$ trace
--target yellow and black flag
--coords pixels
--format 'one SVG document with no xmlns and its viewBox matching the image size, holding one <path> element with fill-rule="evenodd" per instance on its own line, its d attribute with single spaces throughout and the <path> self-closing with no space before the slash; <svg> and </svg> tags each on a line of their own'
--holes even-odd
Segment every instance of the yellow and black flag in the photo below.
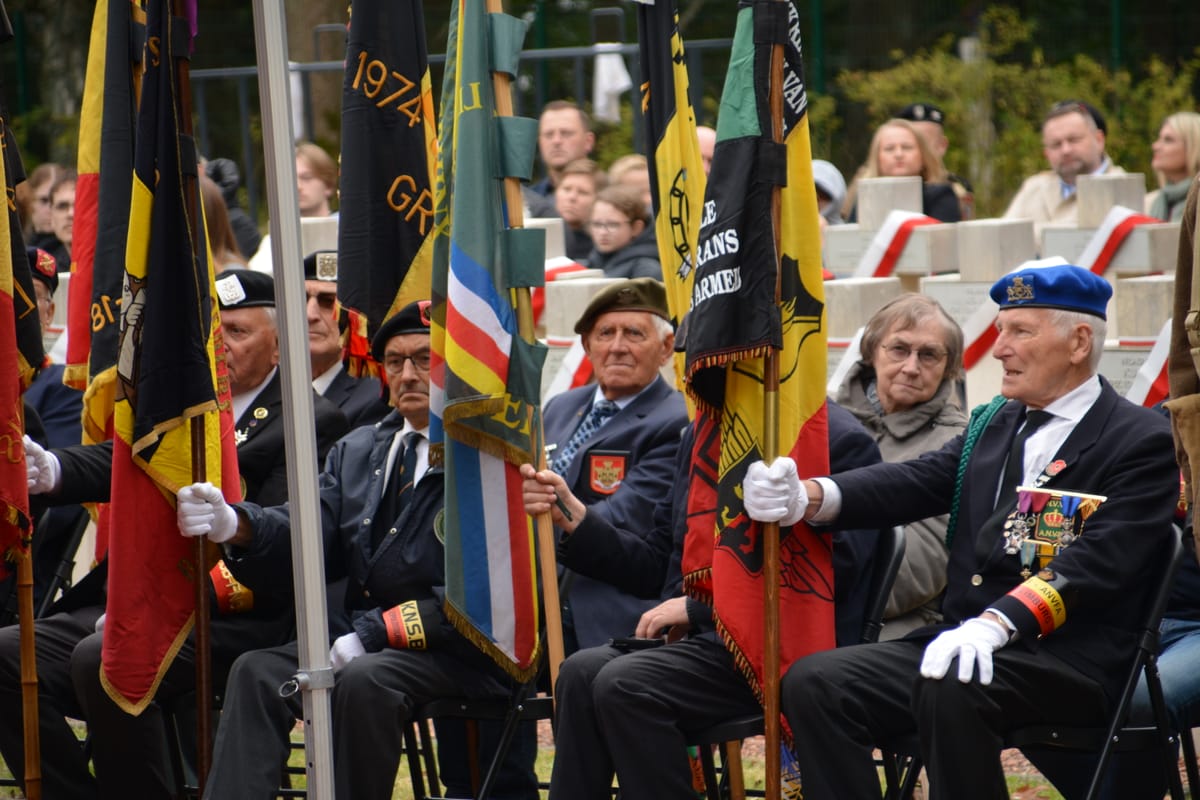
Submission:
<svg viewBox="0 0 1200 800">
<path fill-rule="evenodd" d="M 357 376 L 368 372 L 369 347 L 365 346 L 381 322 L 409 303 L 430 298 L 434 214 L 432 171 L 436 161 L 435 113 L 428 64 L 422 6 L 419 0 L 352 0 L 343 89 L 339 240 L 338 295 L 347 317 L 346 350 L 348 370 Z"/>
<path fill-rule="evenodd" d="M 643 73 L 641 92 L 658 248 L 672 321 L 677 327 L 689 307 L 695 268 L 694 253 L 698 237 L 706 183 L 696 132 L 696 117 L 690 102 L 683 40 L 679 31 L 675 0 L 642 0 L 637 6 L 640 63 Z M 684 354 L 677 354 L 675 360 L 677 383 L 682 388 L 684 373 Z"/>
<path fill-rule="evenodd" d="M 128 227 L 133 163 L 136 98 L 144 36 L 144 12 L 137 0 L 97 0 L 93 19 L 83 97 L 81 105 L 71 277 L 68 294 L 68 346 L 64 382 L 85 391 L 83 433 L 85 443 L 111 439 L 111 429 L 121 294 L 125 255 L 125 233 Z M 98 537 L 97 556 L 102 555 L 108 527 L 101 522 L 103 529 Z"/>
<path fill-rule="evenodd" d="M 169 0 L 150 0 L 147 11 L 148 60 L 139 112 L 120 321 L 110 510 L 114 521 L 108 555 L 109 570 L 101 681 L 111 698 L 126 712 L 137 715 L 147 706 L 193 623 L 195 581 L 209 578 L 190 569 L 192 545 L 178 534 L 174 497 L 179 488 L 195 481 L 207 481 L 221 488 L 228 502 L 241 500 L 227 377 L 224 371 L 210 255 L 200 209 L 195 146 L 185 127 L 186 74 L 179 65 L 187 56 L 193 20 L 172 16 Z M 203 422 L 203 438 L 197 443 L 191 430 L 197 417 Z M 205 472 L 196 475 L 193 456 L 202 450 Z"/>
</svg>

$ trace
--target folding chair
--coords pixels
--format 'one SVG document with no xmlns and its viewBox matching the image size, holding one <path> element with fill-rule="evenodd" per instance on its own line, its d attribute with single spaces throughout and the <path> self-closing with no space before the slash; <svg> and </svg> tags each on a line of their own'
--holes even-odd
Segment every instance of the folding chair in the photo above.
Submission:
<svg viewBox="0 0 1200 800">
<path fill-rule="evenodd" d="M 697 745 L 708 799 L 713 800 L 723 797 L 741 800 L 747 796 L 763 796 L 762 791 L 745 789 L 742 776 L 741 753 L 741 740 L 763 734 L 764 720 L 761 712 L 725 721 L 701 731 L 686 733 L 687 741 Z M 876 642 L 882 628 L 884 611 L 905 552 L 904 529 L 900 526 L 880 529 L 873 558 L 874 564 L 868 590 L 868 599 L 861 642 L 866 643 Z M 717 744 L 722 755 L 721 779 L 713 757 L 713 747 Z"/>
<path fill-rule="evenodd" d="M 1004 748 L 1042 747 L 1077 752 L 1097 752 L 1099 756 L 1086 797 L 1090 800 L 1097 795 L 1112 752 L 1160 749 L 1172 800 L 1183 800 L 1184 793 L 1177 767 L 1176 749 L 1180 738 L 1169 721 L 1157 668 L 1157 656 L 1159 648 L 1159 624 L 1164 613 L 1176 574 L 1185 552 L 1180 528 L 1173 526 L 1175 532 L 1159 589 L 1150 606 L 1138 638 L 1137 647 L 1120 697 L 1106 728 L 1051 725 L 1036 725 L 1010 731 L 1005 737 Z M 921 766 L 917 736 L 913 734 L 896 743 L 883 743 L 887 800 L 910 800 Z M 1149 726 L 1126 725 L 1131 698 L 1143 673 L 1146 677 L 1155 723 Z"/>
<path fill-rule="evenodd" d="M 425 784 L 420 772 L 420 765 L 410 756 L 409 765 L 414 794 L 416 799 L 435 800 L 438 779 L 432 747 L 430 743 L 429 721 L 440 718 L 465 720 L 467 728 L 467 748 L 470 765 L 473 797 L 477 800 L 487 800 L 491 792 L 520 722 L 553 718 L 553 700 L 549 695 L 536 695 L 537 681 L 536 677 L 529 682 L 518 686 L 510 699 L 492 699 L 440 698 L 417 707 L 413 713 L 413 727 L 416 733 L 414 754 L 423 758 L 425 772 L 429 779 L 429 795 L 424 794 Z M 500 739 L 485 771 L 481 771 L 478 761 L 479 741 L 478 725 L 482 721 L 499 721 L 504 723 Z"/>
</svg>

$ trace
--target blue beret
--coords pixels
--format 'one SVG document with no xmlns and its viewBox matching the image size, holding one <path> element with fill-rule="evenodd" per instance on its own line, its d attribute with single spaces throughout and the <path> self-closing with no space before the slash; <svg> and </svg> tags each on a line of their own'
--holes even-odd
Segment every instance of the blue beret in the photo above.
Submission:
<svg viewBox="0 0 1200 800">
<path fill-rule="evenodd" d="M 398 335 L 420 333 L 429 334 L 431 326 L 430 309 L 431 301 L 423 300 L 410 303 L 387 319 L 380 327 L 373 338 L 371 347 L 372 357 L 382 363 L 387 343 L 392 338 Z"/>
<path fill-rule="evenodd" d="M 1043 267 L 1030 267 L 1018 270 L 1003 277 L 991 287 L 990 296 L 1002 309 L 1020 307 L 1055 308 L 1085 313 L 1106 319 L 1106 307 L 1113 290 L 1105 279 L 1079 266 L 1063 264 Z"/>
</svg>

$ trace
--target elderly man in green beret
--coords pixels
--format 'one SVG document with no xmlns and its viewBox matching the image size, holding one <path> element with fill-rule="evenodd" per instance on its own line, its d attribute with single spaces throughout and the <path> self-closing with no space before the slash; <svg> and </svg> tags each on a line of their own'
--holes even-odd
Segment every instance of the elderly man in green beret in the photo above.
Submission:
<svg viewBox="0 0 1200 800">
<path fill-rule="evenodd" d="M 662 283 L 647 277 L 614 283 L 595 295 L 575 325 L 594 371 L 595 384 L 577 388 L 551 399 L 544 409 L 545 440 L 550 445 L 549 470 L 536 473 L 532 465 L 524 465 L 528 499 L 539 494 L 535 487 L 552 486 L 564 503 L 551 511 L 559 536 L 559 563 L 573 573 L 564 602 L 563 625 L 567 652 L 606 643 L 611 637 L 629 635 L 644 612 L 655 605 L 663 577 L 658 558 L 650 558 L 646 586 L 632 585 L 630 577 L 639 565 L 628 563 L 607 537 L 594 534 L 593 523 L 602 522 L 618 528 L 640 530 L 651 517 L 657 500 L 666 494 L 674 478 L 674 461 L 681 433 L 688 420 L 684 398 L 661 377 L 660 370 L 673 354 L 674 336 Z M 671 541 L 650 542 L 655 552 L 670 553 Z"/>
</svg>

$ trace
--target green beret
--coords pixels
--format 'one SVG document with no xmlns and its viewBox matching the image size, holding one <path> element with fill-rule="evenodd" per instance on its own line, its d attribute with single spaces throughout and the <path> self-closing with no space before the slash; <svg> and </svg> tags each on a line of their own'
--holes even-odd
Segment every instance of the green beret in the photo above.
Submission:
<svg viewBox="0 0 1200 800">
<path fill-rule="evenodd" d="M 625 280 L 610 285 L 603 289 L 593 297 L 574 327 L 575 332 L 581 334 L 589 332 L 600 315 L 613 311 L 642 311 L 654 314 L 670 322 L 670 315 L 663 283 L 653 278 L 644 277 Z"/>
</svg>

